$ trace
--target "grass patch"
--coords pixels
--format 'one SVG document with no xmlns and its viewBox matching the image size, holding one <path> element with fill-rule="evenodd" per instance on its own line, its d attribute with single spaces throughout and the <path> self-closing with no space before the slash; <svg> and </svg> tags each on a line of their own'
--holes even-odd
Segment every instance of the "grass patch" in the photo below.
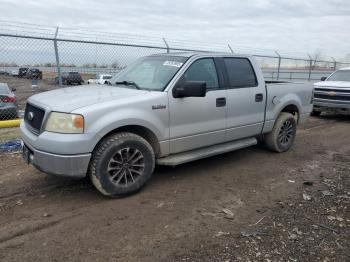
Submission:
<svg viewBox="0 0 350 262">
<path fill-rule="evenodd" d="M 20 132 L 19 128 L 8 128 L 4 129 L 0 129 L 0 143 L 3 143 L 11 140 L 20 139 Z"/>
</svg>

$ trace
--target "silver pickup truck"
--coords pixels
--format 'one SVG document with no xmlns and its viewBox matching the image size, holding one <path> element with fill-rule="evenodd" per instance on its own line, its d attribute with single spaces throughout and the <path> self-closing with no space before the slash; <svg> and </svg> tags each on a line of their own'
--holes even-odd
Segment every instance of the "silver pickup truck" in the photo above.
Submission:
<svg viewBox="0 0 350 262">
<path fill-rule="evenodd" d="M 61 89 L 38 94 L 29 98 L 26 106 L 24 121 L 21 126 L 23 142 L 23 156 L 26 161 L 46 173 L 65 176 L 78 177 L 89 176 L 97 189 L 105 195 L 110 196 L 129 194 L 140 189 L 151 176 L 156 164 L 172 166 L 257 144 L 258 138 L 265 141 L 267 147 L 276 152 L 285 152 L 292 146 L 296 133 L 297 124 L 304 122 L 312 111 L 312 86 L 298 83 L 266 83 L 258 64 L 251 56 L 211 53 L 172 53 L 148 56 L 141 58 L 112 78 L 109 85 L 88 85 Z"/>
</svg>

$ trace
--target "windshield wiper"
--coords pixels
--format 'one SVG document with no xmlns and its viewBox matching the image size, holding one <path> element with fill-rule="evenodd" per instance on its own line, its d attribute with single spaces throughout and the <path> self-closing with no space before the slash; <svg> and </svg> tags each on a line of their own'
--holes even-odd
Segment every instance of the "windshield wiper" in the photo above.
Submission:
<svg viewBox="0 0 350 262">
<path fill-rule="evenodd" d="M 141 88 L 133 81 L 129 81 L 123 80 L 125 81 L 119 81 L 115 82 L 116 85 L 120 84 L 118 85 L 134 86 L 136 89 L 140 90 Z"/>
</svg>

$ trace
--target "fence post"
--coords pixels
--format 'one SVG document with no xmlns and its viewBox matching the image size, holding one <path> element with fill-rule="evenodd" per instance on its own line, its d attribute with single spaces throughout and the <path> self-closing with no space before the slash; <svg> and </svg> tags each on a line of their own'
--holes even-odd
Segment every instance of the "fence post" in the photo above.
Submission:
<svg viewBox="0 0 350 262">
<path fill-rule="evenodd" d="M 311 56 L 308 54 L 307 55 L 309 58 L 309 68 L 308 81 L 312 80 L 311 79 L 312 64 L 312 60 L 313 61 Z"/>
<path fill-rule="evenodd" d="M 170 53 L 170 48 L 165 38 L 163 38 L 163 40 L 166 46 L 167 52 L 168 53 Z"/>
<path fill-rule="evenodd" d="M 228 44 L 228 48 L 229 48 L 231 53 L 235 53 L 234 52 L 231 46 L 229 45 L 231 44 Z"/>
<path fill-rule="evenodd" d="M 60 67 L 59 56 L 57 42 L 57 38 L 59 27 L 57 26 L 54 39 L 54 45 L 56 61 L 57 70 L 58 80 L 59 85 L 61 88 L 62 84 L 61 74 Z"/>
<path fill-rule="evenodd" d="M 337 66 L 337 61 L 333 58 L 335 57 L 331 57 L 332 61 L 333 59 L 334 68 L 332 69 L 336 70 Z"/>
<path fill-rule="evenodd" d="M 281 58 L 280 54 L 276 51 L 274 51 L 278 56 L 278 63 L 277 76 L 277 80 L 279 80 L 280 72 L 281 62 Z"/>
</svg>

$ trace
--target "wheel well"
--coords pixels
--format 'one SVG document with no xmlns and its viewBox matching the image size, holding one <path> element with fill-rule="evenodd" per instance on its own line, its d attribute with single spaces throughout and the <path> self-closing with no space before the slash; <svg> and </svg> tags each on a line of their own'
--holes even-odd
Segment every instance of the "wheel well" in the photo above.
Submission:
<svg viewBox="0 0 350 262">
<path fill-rule="evenodd" d="M 281 112 L 287 112 L 292 114 L 295 118 L 298 123 L 299 119 L 299 112 L 298 107 L 292 104 L 289 105 L 283 108 Z"/>
<path fill-rule="evenodd" d="M 128 132 L 133 133 L 140 136 L 146 140 L 148 142 L 149 142 L 153 149 L 156 157 L 157 156 L 158 156 L 160 152 L 160 148 L 157 137 L 156 136 L 152 131 L 147 128 L 142 126 L 133 125 L 129 125 L 127 126 L 120 127 L 118 128 L 113 130 L 104 136 L 101 140 L 106 137 L 112 134 L 120 132 Z"/>
</svg>

